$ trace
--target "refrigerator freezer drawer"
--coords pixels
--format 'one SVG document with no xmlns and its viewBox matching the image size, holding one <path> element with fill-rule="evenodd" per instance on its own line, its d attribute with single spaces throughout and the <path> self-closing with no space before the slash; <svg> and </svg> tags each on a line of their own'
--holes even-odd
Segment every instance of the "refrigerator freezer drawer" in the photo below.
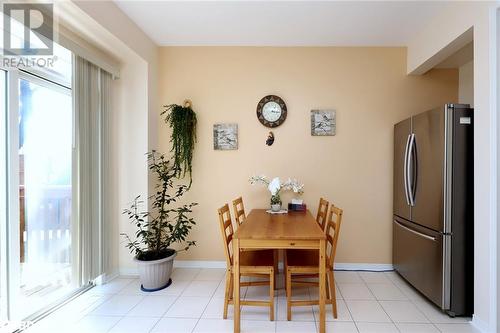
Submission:
<svg viewBox="0 0 500 333">
<path fill-rule="evenodd" d="M 443 308 L 443 235 L 418 226 L 410 222 L 395 218 L 393 225 L 393 261 L 396 271 L 418 290 L 438 306 Z"/>
</svg>

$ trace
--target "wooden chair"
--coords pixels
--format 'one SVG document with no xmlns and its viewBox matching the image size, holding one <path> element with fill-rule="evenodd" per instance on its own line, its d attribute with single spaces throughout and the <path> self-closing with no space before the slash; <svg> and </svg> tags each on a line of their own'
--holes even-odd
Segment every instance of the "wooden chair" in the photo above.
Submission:
<svg viewBox="0 0 500 333">
<path fill-rule="evenodd" d="M 329 205 L 328 201 L 322 198 L 320 198 L 319 205 L 317 213 L 316 220 L 320 227 L 321 227 L 323 231 L 325 228 L 327 217 Z"/>
<path fill-rule="evenodd" d="M 246 218 L 243 201 L 242 197 L 241 196 L 236 199 L 232 201 L 233 205 L 234 212 L 235 216 L 235 219 L 237 223 L 237 225 L 241 225 L 245 220 Z"/>
<path fill-rule="evenodd" d="M 319 285 L 319 283 L 314 281 L 301 281 L 291 280 L 294 274 L 305 275 L 309 276 L 313 273 L 317 278 L 319 275 L 319 256 L 318 251 L 312 251 L 304 256 L 290 255 L 290 251 L 287 251 L 285 256 L 286 268 L 286 284 L 287 306 L 287 320 L 291 320 L 291 306 L 298 306 L 315 305 L 319 304 L 319 300 L 305 301 L 292 301 L 292 285 L 302 286 Z M 332 206 L 329 215 L 328 221 L 325 232 L 327 239 L 326 245 L 327 289 L 327 304 L 332 304 L 332 310 L 334 318 L 337 318 L 337 312 L 336 295 L 334 275 L 334 262 L 342 218 L 343 212 L 340 208 Z"/>
<path fill-rule="evenodd" d="M 320 199 L 318 209 L 316 217 L 316 221 L 322 230 L 324 231 L 325 229 L 329 206 L 329 202 L 321 197 Z M 307 258 L 313 258 L 319 255 L 317 250 L 306 250 L 303 249 L 299 250 L 288 250 L 288 256 Z M 315 277 L 313 276 L 308 276 L 304 274 L 297 278 L 302 278 Z M 311 264 L 313 263 L 315 259 L 311 260 Z M 285 263 L 285 274 L 286 272 L 286 261 Z M 285 289 L 287 281 L 285 278 Z"/>
<path fill-rule="evenodd" d="M 274 321 L 274 254 L 273 250 L 263 250 L 261 251 L 242 251 L 240 254 L 240 276 L 255 277 L 268 277 L 269 280 L 248 282 L 241 282 L 239 286 L 256 286 L 269 285 L 269 301 L 263 301 L 241 300 L 240 305 L 259 306 L 265 306 L 269 307 L 270 315 L 270 320 Z M 234 233 L 229 206 L 226 204 L 218 210 L 218 212 L 221 232 L 225 250 L 227 269 L 226 274 L 224 307 L 223 314 L 223 318 L 227 319 L 228 304 L 233 304 L 233 292 L 234 278 L 241 278 L 239 277 L 234 277 L 233 270 L 233 249 L 232 242 Z"/>
<path fill-rule="evenodd" d="M 246 219 L 246 218 L 243 201 L 242 197 L 241 196 L 236 199 L 232 201 L 233 205 L 234 215 L 235 213 L 236 227 L 237 227 L 243 223 Z M 273 250 L 274 252 L 274 259 L 275 281 L 275 288 L 277 288 L 278 272 L 279 250 Z M 261 251 L 263 250 L 257 249 L 243 249 L 242 252 L 253 251 Z"/>
</svg>

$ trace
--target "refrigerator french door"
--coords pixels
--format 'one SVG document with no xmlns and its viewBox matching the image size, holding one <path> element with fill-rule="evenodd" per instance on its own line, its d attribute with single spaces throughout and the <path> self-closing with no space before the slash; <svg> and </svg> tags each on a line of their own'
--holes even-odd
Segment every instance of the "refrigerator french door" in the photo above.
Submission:
<svg viewBox="0 0 500 333">
<path fill-rule="evenodd" d="M 472 314 L 473 261 L 473 110 L 467 105 L 448 104 L 442 107 L 419 114 L 397 123 L 394 127 L 394 180 L 393 259 L 395 270 L 425 296 L 451 315 L 468 315 Z"/>
</svg>

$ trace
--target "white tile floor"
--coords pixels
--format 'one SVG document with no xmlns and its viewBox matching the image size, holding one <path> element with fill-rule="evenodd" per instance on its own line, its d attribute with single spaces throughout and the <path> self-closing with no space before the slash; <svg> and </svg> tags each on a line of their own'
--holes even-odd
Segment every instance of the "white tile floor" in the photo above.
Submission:
<svg viewBox="0 0 500 333">
<path fill-rule="evenodd" d="M 176 269 L 173 274 L 173 283 L 169 288 L 153 293 L 140 292 L 138 280 L 133 278 L 118 278 L 105 285 L 95 287 L 39 322 L 29 329 L 29 333 L 43 333 L 73 332 L 84 333 L 113 332 L 198 333 L 202 332 L 223 333 L 233 331 L 233 311 L 230 305 L 229 320 L 222 320 L 222 311 L 224 291 L 224 269 Z M 348 272 L 340 271 L 336 273 L 337 291 L 338 319 L 334 321 L 330 306 L 327 307 L 327 332 L 341 333 L 356 332 L 392 332 L 415 333 L 438 332 L 477 332 L 469 322 L 470 318 L 451 318 L 441 312 L 426 300 L 394 272 Z M 256 307 L 242 307 L 242 332 L 271 333 L 316 333 L 318 329 L 318 306 L 294 307 L 291 322 L 286 321 L 286 300 L 284 296 L 284 289 L 276 290 L 276 322 L 269 322 L 268 308 Z M 267 287 L 242 288 L 242 295 L 249 299 L 268 298 Z M 299 299 L 317 298 L 317 288 L 302 288 L 294 291 L 295 297 Z"/>
</svg>

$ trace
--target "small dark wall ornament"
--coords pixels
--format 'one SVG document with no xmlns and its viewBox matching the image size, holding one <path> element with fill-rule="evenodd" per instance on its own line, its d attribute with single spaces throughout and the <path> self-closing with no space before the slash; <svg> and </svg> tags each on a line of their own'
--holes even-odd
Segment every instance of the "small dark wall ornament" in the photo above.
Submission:
<svg viewBox="0 0 500 333">
<path fill-rule="evenodd" d="M 266 145 L 270 146 L 273 145 L 274 141 L 274 136 L 273 132 L 269 132 L 268 136 L 266 140 Z"/>
</svg>

